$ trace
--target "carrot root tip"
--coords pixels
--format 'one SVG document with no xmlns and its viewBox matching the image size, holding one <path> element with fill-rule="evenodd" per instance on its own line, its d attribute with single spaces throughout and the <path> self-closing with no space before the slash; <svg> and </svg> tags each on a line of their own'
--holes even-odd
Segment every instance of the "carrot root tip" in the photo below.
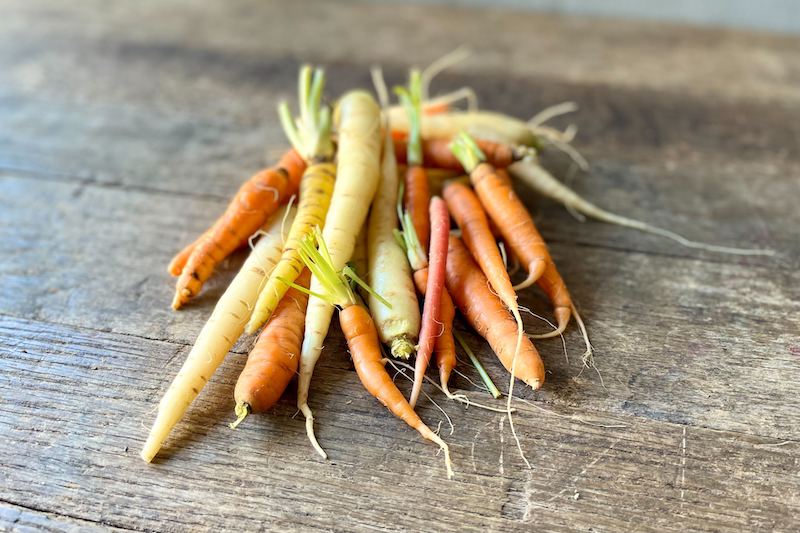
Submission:
<svg viewBox="0 0 800 533">
<path fill-rule="evenodd" d="M 415 351 L 415 345 L 405 335 L 392 340 L 391 345 L 391 353 L 393 357 L 405 360 L 408 360 Z"/>
<path fill-rule="evenodd" d="M 534 390 L 538 390 L 543 385 L 542 381 L 534 379 L 530 379 L 525 383 L 532 388 Z"/>
<path fill-rule="evenodd" d="M 560 307 L 555 309 L 554 313 L 556 318 L 557 328 L 549 332 L 541 334 L 528 334 L 527 336 L 532 339 L 546 339 L 556 337 L 562 335 L 566 329 L 571 317 L 571 308 Z"/>
<path fill-rule="evenodd" d="M 304 403 L 297 406 L 304 415 L 306 419 L 306 428 L 307 436 L 316 452 L 324 459 L 328 458 L 327 454 L 320 445 L 315 435 L 314 428 L 314 419 L 313 414 L 308 405 Z"/>
<path fill-rule="evenodd" d="M 235 421 L 229 424 L 230 429 L 236 429 L 241 422 L 251 413 L 251 407 L 248 403 L 244 402 L 237 402 L 234 410 L 237 417 Z"/>
<path fill-rule="evenodd" d="M 516 291 L 523 290 L 533 285 L 542 275 L 547 265 L 546 261 L 541 258 L 533 261 L 528 265 L 528 269 L 529 275 L 525 280 L 512 287 Z"/>
</svg>

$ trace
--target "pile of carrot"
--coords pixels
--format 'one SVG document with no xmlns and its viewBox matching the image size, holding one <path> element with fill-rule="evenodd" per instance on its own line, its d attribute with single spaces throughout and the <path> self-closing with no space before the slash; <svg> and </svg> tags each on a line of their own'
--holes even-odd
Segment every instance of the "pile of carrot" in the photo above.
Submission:
<svg viewBox="0 0 800 533">
<path fill-rule="evenodd" d="M 300 68 L 296 116 L 286 102 L 279 106 L 279 117 L 290 146 L 274 166 L 260 170 L 242 185 L 219 220 L 171 260 L 167 271 L 178 278 L 172 305 L 176 310 L 190 303 L 221 262 L 237 249 L 250 246 L 249 257 L 219 300 L 178 374 L 165 393 L 140 456 L 149 463 L 164 445 L 171 431 L 243 334 L 257 335 L 233 393 L 234 429 L 250 415 L 267 411 L 277 403 L 294 376 L 298 375 L 297 406 L 305 417 L 308 438 L 320 456 L 327 457 L 314 432 L 314 417 L 308 402 L 311 379 L 336 312 L 358 377 L 365 389 L 392 413 L 443 450 L 449 477 L 453 475 L 448 445 L 415 412 L 431 360 L 438 371 L 440 389 L 452 400 L 464 397 L 450 393 L 449 380 L 457 365 L 453 321 L 457 311 L 481 335 L 510 375 L 506 405 L 509 421 L 515 379 L 536 390 L 546 381 L 544 363 L 531 339 L 560 336 L 574 317 L 586 343 L 585 363 L 591 364 L 591 345 L 576 306 L 537 226 L 515 190 L 515 179 L 587 216 L 673 238 L 686 245 L 730 253 L 766 253 L 762 251 L 702 245 L 665 230 L 604 211 L 578 196 L 537 164 L 536 153 L 551 143 L 574 155 L 564 140 L 535 118 L 530 124 L 495 112 L 455 110 L 453 97 L 428 98 L 426 74 L 411 70 L 407 85 L 394 90 L 398 103 L 394 105 L 380 75 L 376 77 L 377 100 L 367 90 L 348 91 L 331 106 L 325 98 L 325 71 L 307 66 Z M 551 300 L 555 321 L 554 330 L 537 336 L 525 333 L 518 294 L 535 285 Z M 390 359 L 414 360 L 413 386 L 408 399 L 401 393 L 385 366 Z M 515 285 L 507 267 L 513 262 L 524 267 L 525 277 Z M 498 391 L 482 367 L 478 369 L 491 391 Z"/>
</svg>

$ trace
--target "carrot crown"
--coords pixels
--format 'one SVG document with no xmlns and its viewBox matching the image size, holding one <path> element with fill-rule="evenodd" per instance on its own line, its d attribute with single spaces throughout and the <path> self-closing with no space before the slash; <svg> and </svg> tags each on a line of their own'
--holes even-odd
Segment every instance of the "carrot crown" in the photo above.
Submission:
<svg viewBox="0 0 800 533">
<path fill-rule="evenodd" d="M 465 170 L 470 173 L 482 162 L 486 161 L 485 155 L 472 137 L 468 133 L 461 131 L 450 144 L 450 148 L 452 152 L 462 165 Z"/>
<path fill-rule="evenodd" d="M 298 90 L 300 116 L 293 119 L 288 103 L 284 101 L 279 104 L 278 111 L 282 126 L 291 144 L 305 160 L 329 161 L 333 158 L 334 148 L 331 138 L 331 111 L 329 106 L 322 103 L 322 95 L 325 79 L 324 71 L 319 68 L 313 70 L 313 76 L 311 66 L 305 64 L 299 71 Z"/>
<path fill-rule="evenodd" d="M 422 165 L 423 162 L 421 140 L 421 125 L 422 85 L 420 72 L 416 69 L 412 69 L 409 74 L 409 81 L 408 88 L 404 87 L 395 87 L 394 90 L 403 106 L 408 113 L 409 123 L 407 150 L 407 161 L 409 166 Z"/>
<path fill-rule="evenodd" d="M 301 241 L 298 251 L 303 262 L 322 286 L 322 293 L 316 293 L 283 278 L 279 278 L 283 282 L 296 289 L 325 301 L 340 308 L 344 308 L 357 304 L 359 300 L 352 289 L 349 281 L 356 283 L 378 299 L 382 303 L 391 309 L 391 304 L 378 294 L 360 278 L 352 267 L 346 266 L 340 271 L 336 271 L 331 257 L 318 225 L 314 231 Z"/>
</svg>

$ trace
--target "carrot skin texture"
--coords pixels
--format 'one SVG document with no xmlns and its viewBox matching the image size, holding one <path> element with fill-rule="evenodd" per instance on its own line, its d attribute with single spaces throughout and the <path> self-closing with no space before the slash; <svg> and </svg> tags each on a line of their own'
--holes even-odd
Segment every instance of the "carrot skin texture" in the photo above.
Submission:
<svg viewBox="0 0 800 533">
<path fill-rule="evenodd" d="M 509 309 L 517 309 L 517 297 L 499 251 L 496 241 L 492 234 L 487 217 L 479 199 L 470 187 L 456 181 L 447 185 L 444 190 L 444 198 L 451 213 L 457 224 L 462 231 L 462 240 L 490 282 L 494 290 Z"/>
<path fill-rule="evenodd" d="M 297 193 L 300 179 L 307 166 L 296 150 L 292 149 L 284 154 L 277 165 L 263 170 L 256 174 L 241 186 L 224 213 L 195 247 L 186 262 L 177 281 L 172 307 L 178 309 L 199 293 L 203 284 L 212 274 L 215 266 L 239 247 L 262 226 L 272 213 L 291 196 Z"/>
<path fill-rule="evenodd" d="M 432 227 L 429 254 L 428 276 L 423 307 L 422 323 L 415 365 L 414 384 L 409 402 L 413 408 L 416 404 L 423 382 L 423 378 L 433 351 L 436 337 L 441 333 L 440 318 L 440 311 L 445 282 L 448 245 L 447 241 L 450 227 L 449 215 L 444 201 L 438 197 L 434 197 L 430 203 L 429 214 Z"/>
<path fill-rule="evenodd" d="M 571 317 L 572 301 L 565 283 L 560 275 L 552 258 L 543 244 L 546 255 L 544 259 L 544 264 L 540 275 L 536 277 L 536 283 L 548 297 L 554 307 L 557 326 L 557 331 L 564 332 Z M 496 174 L 500 181 L 506 184 L 509 190 L 513 191 L 509 174 L 506 169 L 497 169 Z M 510 252 L 516 254 L 516 248 L 511 248 Z M 529 280 L 533 277 L 529 272 Z"/>
<path fill-rule="evenodd" d="M 442 333 L 435 338 L 434 352 L 440 376 L 440 380 L 443 385 L 449 383 L 449 378 L 456 365 L 456 357 L 455 342 L 453 334 L 453 323 L 455 316 L 455 306 L 445 286 L 442 291 L 439 320 L 441 323 Z M 424 296 L 427 284 L 428 272 L 427 267 L 414 272 L 414 280 L 418 292 Z"/>
<path fill-rule="evenodd" d="M 458 237 L 450 236 L 449 243 L 447 267 L 447 287 L 457 307 L 476 331 L 486 339 L 505 368 L 510 372 L 516 347 L 517 335 L 517 324 L 506 309 L 502 301 L 491 290 L 486 278 L 464 244 Z M 528 338 L 523 336 L 515 368 L 515 376 L 536 390 L 543 384 L 545 377 L 543 363 L 536 348 Z"/>
<path fill-rule="evenodd" d="M 424 424 L 419 417 L 410 407 L 403 395 L 392 381 L 382 362 L 382 356 L 378 336 L 373 322 L 368 312 L 362 305 L 352 305 L 340 311 L 339 315 L 341 328 L 347 340 L 349 349 L 359 378 L 367 390 L 396 416 L 413 428 L 417 428 Z"/>
<path fill-rule="evenodd" d="M 204 239 L 208 238 L 211 229 L 207 230 L 199 237 L 176 254 L 170 262 L 167 269 L 170 274 L 176 277 L 180 275 L 187 261 L 199 243 L 203 242 Z"/>
<path fill-rule="evenodd" d="M 430 221 L 428 212 L 430 200 L 430 195 L 427 174 L 424 167 L 413 165 L 407 168 L 405 177 L 404 198 L 404 206 L 411 219 L 419 240 L 424 250 L 427 250 L 430 239 Z"/>
<path fill-rule="evenodd" d="M 519 286 L 524 288 L 534 283 L 543 273 L 548 263 L 552 261 L 548 249 L 531 216 L 507 180 L 507 175 L 499 175 L 490 164 L 480 163 L 472 172 L 470 177 L 474 188 L 485 210 L 495 223 L 513 252 L 525 266 L 529 274 L 528 278 Z"/>
<path fill-rule="evenodd" d="M 307 166 L 300 183 L 300 197 L 295 221 L 289 229 L 281 259 L 261 291 L 246 329 L 247 333 L 253 333 L 269 319 L 288 288 L 283 280 L 294 281 L 304 267 L 298 249 L 300 241 L 316 226 L 323 226 L 329 206 L 335 179 L 336 167 L 331 163 L 322 162 Z"/>
<path fill-rule="evenodd" d="M 275 405 L 298 370 L 300 350 L 305 326 L 305 313 L 309 295 L 291 287 L 282 298 L 269 321 L 258 337 L 248 356 L 247 362 L 237 381 L 234 392 L 234 397 L 237 404 L 244 403 L 250 406 L 250 410 L 255 413 L 263 412 Z M 295 281 L 301 287 L 308 288 L 310 280 L 310 271 L 305 268 Z"/>
<path fill-rule="evenodd" d="M 542 275 L 536 282 L 539 287 L 547 296 L 554 307 L 554 314 L 556 319 L 557 331 L 562 332 L 566 329 L 571 317 L 573 303 L 565 283 L 556 268 L 555 264 L 551 260 L 547 265 Z"/>
<path fill-rule="evenodd" d="M 384 366 L 377 331 L 367 309 L 360 305 L 351 305 L 340 311 L 339 315 L 340 325 L 346 339 L 358 377 L 368 392 L 390 410 L 394 415 L 419 432 L 422 437 L 437 444 L 444 450 L 449 478 L 453 477 L 448 446 L 421 419 L 407 401 L 392 380 Z"/>
<path fill-rule="evenodd" d="M 371 293 L 365 297 L 382 342 L 390 345 L 391 356 L 406 359 L 414 352 L 419 334 L 421 317 L 410 266 L 403 249 L 394 237 L 399 225 L 395 212 L 397 205 L 400 176 L 397 167 L 391 136 L 385 135 L 381 165 L 381 176 L 366 226 L 365 266 L 356 270 L 364 274 L 373 290 L 391 302 L 392 308 L 388 308 Z"/>
<path fill-rule="evenodd" d="M 423 139 L 421 144 L 423 159 L 423 166 L 459 171 L 463 171 L 463 167 L 450 149 L 450 138 L 431 138 Z M 476 141 L 490 163 L 497 168 L 506 168 L 521 158 L 515 152 L 511 145 L 481 139 Z M 401 138 L 395 141 L 395 153 L 399 164 L 406 164 L 407 158 L 407 139 Z"/>
</svg>

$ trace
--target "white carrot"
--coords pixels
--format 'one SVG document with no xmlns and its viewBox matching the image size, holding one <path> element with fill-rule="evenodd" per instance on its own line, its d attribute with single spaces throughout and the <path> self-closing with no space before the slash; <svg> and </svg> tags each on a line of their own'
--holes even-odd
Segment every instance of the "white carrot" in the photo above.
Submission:
<svg viewBox="0 0 800 533">
<path fill-rule="evenodd" d="M 385 135 L 381 168 L 381 180 L 370 213 L 367 230 L 367 242 L 369 283 L 376 293 L 393 303 L 390 309 L 371 294 L 368 300 L 369 308 L 382 342 L 390 345 L 391 355 L 407 360 L 413 352 L 419 335 L 421 319 L 415 286 L 405 252 L 398 243 L 395 233 L 399 229 L 396 208 L 399 184 L 397 164 L 391 135 Z M 384 109 L 388 104 L 388 95 L 380 73 L 373 70 L 373 78 Z M 385 118 L 384 131 L 391 131 L 389 121 Z"/>
<path fill-rule="evenodd" d="M 327 245 L 334 270 L 341 270 L 351 258 L 355 245 L 356 238 L 365 220 L 380 179 L 380 160 L 381 138 L 380 109 L 372 97 L 364 91 L 353 91 L 345 95 L 339 103 L 335 116 L 338 132 L 337 177 L 323 232 L 323 238 Z M 298 407 L 305 417 L 308 436 L 317 452 L 323 457 L 328 457 L 317 442 L 313 429 L 313 414 L 308 405 L 308 396 L 311 378 L 331 322 L 334 307 L 324 300 L 312 296 L 309 300 L 305 328 L 305 337 L 302 345 L 298 386 Z M 317 294 L 323 292 L 318 279 L 312 276 L 310 291 Z"/>
<path fill-rule="evenodd" d="M 267 230 L 254 247 L 250 255 L 218 302 L 177 375 L 159 403 L 156 419 L 141 453 L 143 460 L 150 462 L 162 447 L 172 429 L 181 418 L 224 359 L 243 331 L 261 288 L 280 257 L 283 246 L 284 232 L 292 223 L 296 208 L 277 212 L 265 226 Z"/>
<path fill-rule="evenodd" d="M 422 126 L 422 138 L 452 138 L 462 131 L 482 139 L 531 146 L 539 145 L 539 139 L 528 125 L 523 121 L 500 113 L 488 111 L 450 111 L 445 113 L 426 115 Z M 409 120 L 402 107 L 398 106 L 390 109 L 388 116 L 394 132 L 407 132 L 409 128 Z"/>
</svg>

